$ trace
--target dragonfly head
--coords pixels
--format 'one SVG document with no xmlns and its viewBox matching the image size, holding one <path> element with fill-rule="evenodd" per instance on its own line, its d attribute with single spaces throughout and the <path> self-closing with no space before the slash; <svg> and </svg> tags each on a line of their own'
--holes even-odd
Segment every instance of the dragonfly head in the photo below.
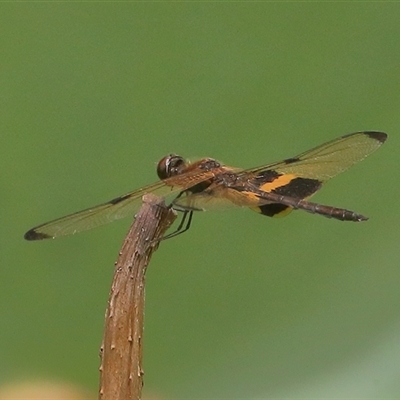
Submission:
<svg viewBox="0 0 400 400">
<path fill-rule="evenodd" d="M 160 160 L 157 166 L 157 173 L 158 177 L 162 180 L 178 175 L 187 167 L 187 161 L 180 156 L 173 154 L 169 154 L 171 155 L 166 156 Z"/>
</svg>

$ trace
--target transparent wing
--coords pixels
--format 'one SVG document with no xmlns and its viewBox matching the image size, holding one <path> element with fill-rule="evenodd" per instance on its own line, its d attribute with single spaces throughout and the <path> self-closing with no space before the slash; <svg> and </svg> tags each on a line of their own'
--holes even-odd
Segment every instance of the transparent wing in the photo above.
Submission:
<svg viewBox="0 0 400 400">
<path fill-rule="evenodd" d="M 36 240 L 50 238 L 56 238 L 62 236 L 73 234 L 100 226 L 128 216 L 133 217 L 135 213 L 141 205 L 143 195 L 150 193 L 160 197 L 167 197 L 185 190 L 198 183 L 211 178 L 213 175 L 212 171 L 204 171 L 194 170 L 175 177 L 166 179 L 121 196 L 99 205 L 62 217 L 35 227 L 28 231 L 24 237 L 28 240 Z"/>
<path fill-rule="evenodd" d="M 171 188 L 166 186 L 162 181 L 116 198 L 107 202 L 51 221 L 33 228 L 25 234 L 25 239 L 34 240 L 49 238 L 55 238 L 61 236 L 73 234 L 100 226 L 128 216 L 133 216 L 136 210 L 140 207 L 143 195 L 149 192 L 162 196 L 171 192 Z"/>
<path fill-rule="evenodd" d="M 300 177 L 314 179 L 324 182 L 349 168 L 357 162 L 362 160 L 376 150 L 385 142 L 387 135 L 382 132 L 356 132 L 331 141 L 284 161 L 245 170 L 241 174 L 256 175 L 264 171 L 271 170 L 284 174 L 293 174 Z"/>
<path fill-rule="evenodd" d="M 234 206 L 249 207 L 255 207 L 272 202 L 269 198 L 262 199 L 251 192 L 251 186 L 246 190 L 246 182 L 256 182 L 251 179 L 266 171 L 275 171 L 281 174 L 288 174 L 288 181 L 292 180 L 294 176 L 301 178 L 313 179 L 320 182 L 324 182 L 344 171 L 376 150 L 383 144 L 387 137 L 386 133 L 378 132 L 357 132 L 339 138 L 326 143 L 287 160 L 255 168 L 238 171 L 237 175 L 241 178 L 241 190 L 216 185 L 212 185 L 202 192 L 180 197 L 173 202 L 175 208 L 179 208 L 191 210 L 203 210 L 226 209 Z M 294 193 L 292 197 L 298 197 Z M 301 198 L 309 196 L 298 196 Z"/>
</svg>

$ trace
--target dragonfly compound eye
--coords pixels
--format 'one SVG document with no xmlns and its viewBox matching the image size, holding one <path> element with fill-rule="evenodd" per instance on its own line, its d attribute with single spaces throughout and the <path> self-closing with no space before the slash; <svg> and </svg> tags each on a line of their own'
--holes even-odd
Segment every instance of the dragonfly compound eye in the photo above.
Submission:
<svg viewBox="0 0 400 400">
<path fill-rule="evenodd" d="M 170 154 L 160 160 L 157 166 L 157 171 L 158 177 L 162 180 L 179 174 L 186 165 L 185 160 L 181 156 Z"/>
</svg>

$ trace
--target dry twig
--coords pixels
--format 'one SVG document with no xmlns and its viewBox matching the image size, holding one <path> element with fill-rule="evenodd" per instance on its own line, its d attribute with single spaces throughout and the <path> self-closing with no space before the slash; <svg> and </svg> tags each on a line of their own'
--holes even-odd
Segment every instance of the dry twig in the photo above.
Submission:
<svg viewBox="0 0 400 400">
<path fill-rule="evenodd" d="M 136 217 L 123 243 L 115 269 L 105 319 L 105 329 L 101 352 L 100 382 L 99 399 L 104 400 L 140 400 L 143 383 L 142 354 L 142 344 L 144 309 L 145 272 L 152 254 L 156 249 L 165 232 L 176 218 L 176 212 L 166 207 L 163 201 L 153 195 L 148 194 L 143 197 L 143 205 Z"/>
</svg>

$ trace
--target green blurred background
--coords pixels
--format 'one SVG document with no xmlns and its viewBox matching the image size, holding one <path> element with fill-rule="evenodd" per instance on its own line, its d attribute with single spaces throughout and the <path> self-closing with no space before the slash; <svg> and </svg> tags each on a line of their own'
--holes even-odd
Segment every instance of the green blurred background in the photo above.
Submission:
<svg viewBox="0 0 400 400">
<path fill-rule="evenodd" d="M 381 130 L 389 133 L 389 140 L 377 153 L 326 185 L 314 200 L 354 210 L 370 217 L 368 223 L 344 223 L 296 211 L 284 219 L 267 219 L 245 209 L 198 214 L 189 233 L 162 243 L 147 272 L 144 363 L 146 393 L 165 398 L 237 398 L 248 399 L 278 397 L 303 398 L 400 398 L 400 267 L 399 225 L 400 29 L 400 5 L 393 3 L 90 3 L 1 3 L 0 8 L 1 187 L 0 316 L 0 383 L 36 378 L 69 381 L 96 392 L 98 384 L 98 354 L 113 266 L 130 221 L 117 222 L 106 227 L 62 239 L 31 243 L 23 240 L 23 233 L 32 226 L 105 201 L 156 180 L 155 163 L 171 151 L 188 157 L 211 156 L 237 167 L 249 167 L 289 157 L 343 134 L 361 130 Z"/>
</svg>

